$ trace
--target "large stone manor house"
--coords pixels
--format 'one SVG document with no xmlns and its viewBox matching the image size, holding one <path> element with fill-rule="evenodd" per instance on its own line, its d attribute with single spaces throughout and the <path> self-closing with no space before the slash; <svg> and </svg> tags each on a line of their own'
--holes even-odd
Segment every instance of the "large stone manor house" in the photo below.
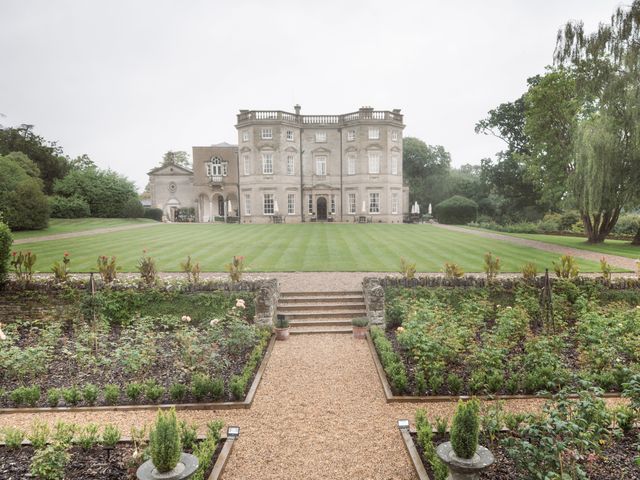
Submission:
<svg viewBox="0 0 640 480">
<path fill-rule="evenodd" d="M 356 112 L 339 115 L 302 115 L 300 106 L 296 105 L 293 113 L 283 111 L 241 110 L 237 117 L 238 145 L 224 144 L 193 147 L 193 170 L 175 165 L 160 167 L 150 171 L 152 206 L 162 209 L 168 221 L 184 219 L 201 222 L 233 221 L 243 223 L 295 223 L 321 221 L 384 223 L 401 223 L 409 210 L 408 189 L 403 183 L 402 148 L 403 117 L 399 110 L 377 111 L 369 107 L 362 107 Z"/>
</svg>

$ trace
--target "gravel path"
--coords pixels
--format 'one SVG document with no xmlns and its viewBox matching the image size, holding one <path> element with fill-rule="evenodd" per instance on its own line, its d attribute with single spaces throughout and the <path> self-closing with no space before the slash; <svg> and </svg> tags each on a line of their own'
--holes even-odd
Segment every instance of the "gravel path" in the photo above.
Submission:
<svg viewBox="0 0 640 480">
<path fill-rule="evenodd" d="M 616 267 L 634 271 L 636 270 L 636 260 L 620 256 L 607 254 L 557 245 L 535 240 L 517 237 L 479 230 L 449 225 L 437 224 L 433 224 L 434 226 L 445 229 L 458 232 L 506 242 L 564 255 L 568 254 L 578 258 L 598 262 L 604 257 L 608 263 Z"/>
<path fill-rule="evenodd" d="M 30 238 L 17 239 L 13 241 L 13 245 L 32 243 L 36 243 L 46 241 L 65 239 L 108 233 L 145 228 L 161 225 L 161 222 L 148 223 L 111 227 L 99 228 L 74 232 L 55 234 Z"/>
<path fill-rule="evenodd" d="M 416 480 L 415 475 L 396 426 L 397 418 L 412 418 L 420 404 L 387 404 L 366 342 L 352 339 L 349 335 L 324 334 L 295 336 L 284 342 L 277 342 L 250 410 L 178 412 L 179 417 L 196 423 L 203 434 L 208 420 L 223 419 L 226 425 L 235 424 L 241 426 L 241 435 L 231 456 L 224 476 L 224 480 L 281 479 L 390 479 Z M 19 414 L 0 415 L 0 427 L 10 425 L 27 429 L 35 418 L 52 424 L 59 420 L 81 423 L 97 422 L 117 424 L 126 435 L 132 425 L 150 424 L 155 416 L 155 412 L 111 412 L 107 413 L 51 413 L 35 415 Z M 438 416 L 451 416 L 455 407 L 453 402 L 423 404 L 432 419 Z M 507 411 L 523 411 L 539 408 L 541 400 L 514 400 L 507 403 Z"/>
</svg>

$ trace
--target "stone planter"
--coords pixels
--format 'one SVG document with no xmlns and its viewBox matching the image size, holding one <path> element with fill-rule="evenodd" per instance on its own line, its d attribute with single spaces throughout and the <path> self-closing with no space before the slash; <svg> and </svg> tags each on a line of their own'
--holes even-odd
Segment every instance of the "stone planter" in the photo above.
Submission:
<svg viewBox="0 0 640 480">
<path fill-rule="evenodd" d="M 451 442 L 447 442 L 437 446 L 436 452 L 438 456 L 447 466 L 449 470 L 449 475 L 446 480 L 474 480 L 478 478 L 481 471 L 485 469 L 493 463 L 495 459 L 492 453 L 485 447 L 479 446 L 471 459 L 463 459 L 458 457 L 453 450 Z"/>
<path fill-rule="evenodd" d="M 276 340 L 287 340 L 289 337 L 289 327 L 285 327 L 287 328 L 275 328 L 276 338 Z"/>
<path fill-rule="evenodd" d="M 177 466 L 172 471 L 164 473 L 161 473 L 157 471 L 151 460 L 144 462 L 137 470 L 136 475 L 139 480 L 185 480 L 190 478 L 196 471 L 198 467 L 198 459 L 193 455 L 185 453 L 182 453 Z"/>
<path fill-rule="evenodd" d="M 353 338 L 358 339 L 366 339 L 366 334 L 368 330 L 368 327 L 363 327 L 355 326 L 356 325 L 352 326 L 353 334 Z"/>
</svg>

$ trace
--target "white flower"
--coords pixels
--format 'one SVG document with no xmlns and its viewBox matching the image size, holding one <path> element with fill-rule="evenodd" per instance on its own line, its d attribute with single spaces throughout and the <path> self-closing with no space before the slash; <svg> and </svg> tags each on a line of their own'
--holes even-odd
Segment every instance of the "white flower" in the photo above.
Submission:
<svg viewBox="0 0 640 480">
<path fill-rule="evenodd" d="M 181 317 L 182 321 L 187 322 L 191 322 L 191 317 L 186 315 L 184 315 Z"/>
<path fill-rule="evenodd" d="M 210 321 L 210 326 L 213 327 L 219 323 L 220 321 L 220 320 L 216 318 Z"/>
<path fill-rule="evenodd" d="M 234 306 L 244 309 L 246 308 L 245 303 L 246 302 L 242 299 L 238 299 L 236 301 L 236 305 Z"/>
<path fill-rule="evenodd" d="M 0 340 L 4 340 L 3 341 L 7 339 L 7 337 L 4 332 L 3 332 L 1 327 L 4 325 L 1 322 L 0 324 Z"/>
<path fill-rule="evenodd" d="M 511 306 L 507 306 L 506 309 L 512 309 L 512 307 Z"/>
</svg>

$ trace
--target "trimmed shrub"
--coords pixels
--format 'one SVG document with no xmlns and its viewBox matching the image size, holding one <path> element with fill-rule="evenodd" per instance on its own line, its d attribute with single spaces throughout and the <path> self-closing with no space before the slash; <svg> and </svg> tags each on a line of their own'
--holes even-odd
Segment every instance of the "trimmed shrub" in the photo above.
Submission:
<svg viewBox="0 0 640 480">
<path fill-rule="evenodd" d="M 613 229 L 613 233 L 619 235 L 627 235 L 631 236 L 635 235 L 640 227 L 640 215 L 625 214 L 627 215 L 621 215 Z"/>
<path fill-rule="evenodd" d="M 171 471 L 177 464 L 180 458 L 182 447 L 175 410 L 173 408 L 166 412 L 159 410 L 154 427 L 150 433 L 150 441 L 149 448 L 151 457 L 153 464 L 160 473 L 165 473 Z"/>
<path fill-rule="evenodd" d="M 122 218 L 142 218 L 144 215 L 144 208 L 139 200 L 134 198 L 130 198 L 132 199 L 127 200 L 123 207 L 122 212 Z"/>
<path fill-rule="evenodd" d="M 143 218 L 147 218 L 155 220 L 159 222 L 161 222 L 162 221 L 163 213 L 162 209 L 158 208 L 153 208 L 145 207 L 144 210 L 143 214 Z"/>
<path fill-rule="evenodd" d="M 434 213 L 439 222 L 445 224 L 459 224 L 463 225 L 476 220 L 478 209 L 477 203 L 463 196 L 456 195 L 438 204 L 434 207 Z"/>
<path fill-rule="evenodd" d="M 452 447 L 455 453 L 459 458 L 468 459 L 472 458 L 477 449 L 480 423 L 479 420 L 479 403 L 476 399 L 465 402 L 459 401 L 453 420 L 450 435 Z"/>
<path fill-rule="evenodd" d="M 64 197 L 55 195 L 48 198 L 51 215 L 52 218 L 82 218 L 90 216 L 90 211 L 89 204 L 82 198 L 78 196 Z"/>
<path fill-rule="evenodd" d="M 6 280 L 7 274 L 9 270 L 9 262 L 13 238 L 10 230 L 7 224 L 0 222 L 0 287 Z"/>
<path fill-rule="evenodd" d="M 47 198 L 42 191 L 41 183 L 39 179 L 31 178 L 17 184 L 14 190 L 13 190 L 6 195 L 8 208 L 5 211 L 6 215 L 5 220 L 12 230 L 35 230 L 47 228 L 49 219 L 49 206 Z"/>
</svg>

